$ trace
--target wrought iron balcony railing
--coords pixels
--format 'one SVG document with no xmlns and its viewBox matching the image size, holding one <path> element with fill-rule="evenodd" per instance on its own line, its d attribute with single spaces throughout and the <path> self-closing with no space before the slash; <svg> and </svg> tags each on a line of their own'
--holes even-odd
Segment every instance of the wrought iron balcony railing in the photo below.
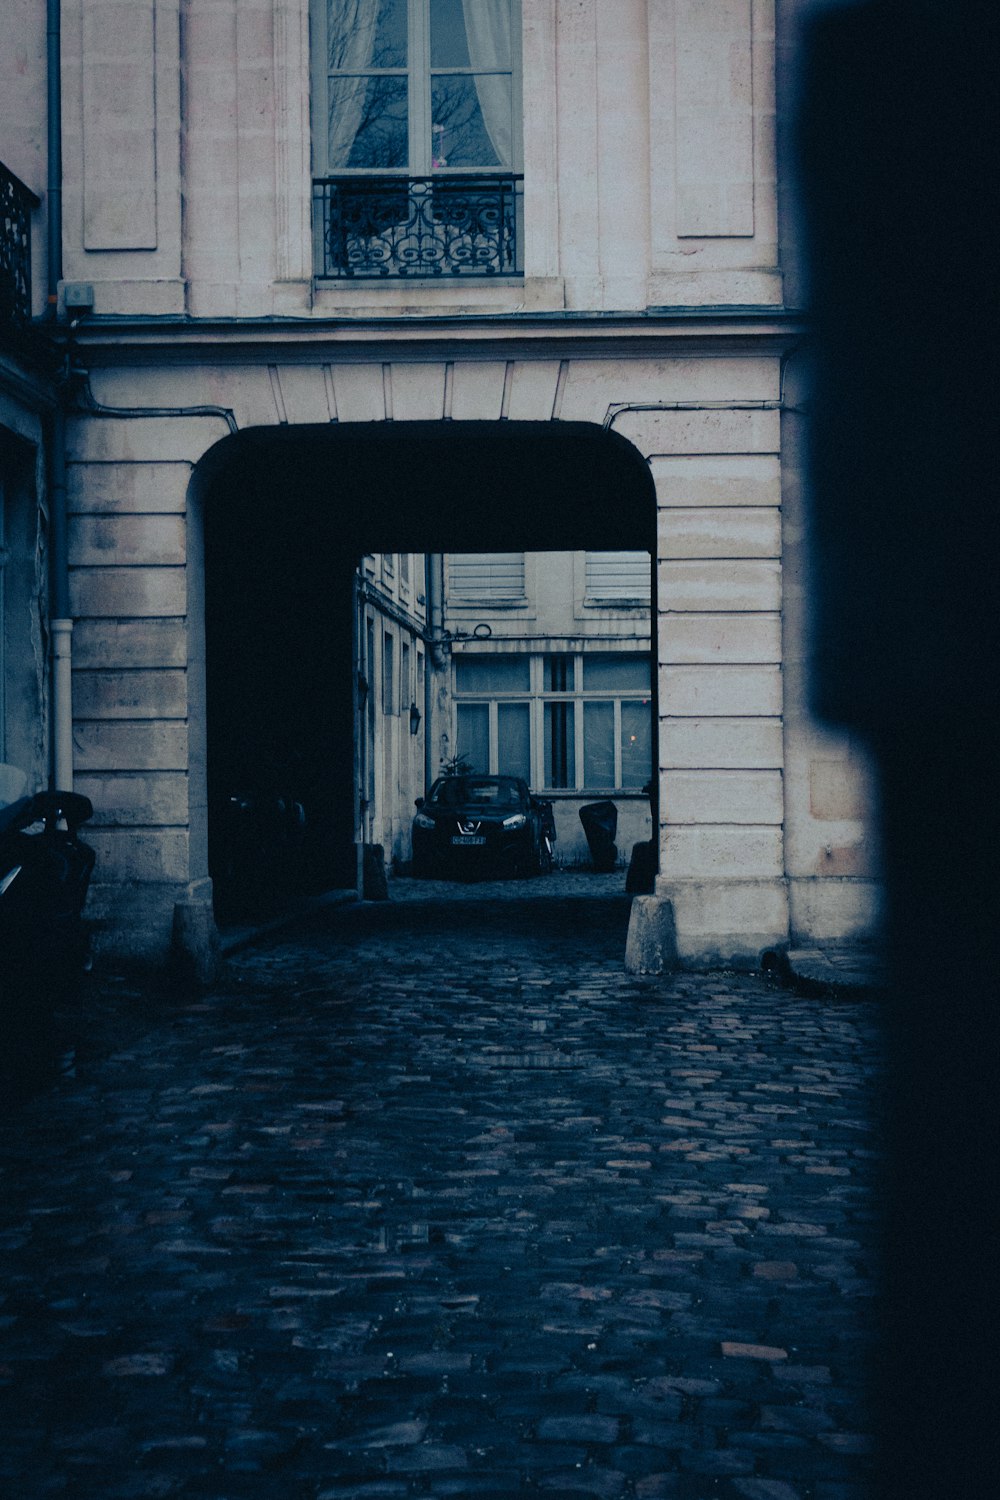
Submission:
<svg viewBox="0 0 1000 1500">
<path fill-rule="evenodd" d="M 0 324 L 25 324 L 31 319 L 31 214 L 39 205 L 39 199 L 8 169 L 0 162 Z"/>
<path fill-rule="evenodd" d="M 317 276 L 328 279 L 455 278 L 522 275 L 521 230 L 522 177 L 481 175 L 472 176 L 329 178 L 314 182 L 317 241 Z"/>
</svg>

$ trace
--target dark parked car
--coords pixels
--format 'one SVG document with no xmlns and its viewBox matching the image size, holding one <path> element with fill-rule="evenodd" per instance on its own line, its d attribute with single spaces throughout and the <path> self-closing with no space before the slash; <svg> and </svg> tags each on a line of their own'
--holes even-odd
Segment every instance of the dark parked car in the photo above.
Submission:
<svg viewBox="0 0 1000 1500">
<path fill-rule="evenodd" d="M 555 828 L 551 802 L 533 797 L 525 781 L 511 776 L 458 775 L 441 778 L 434 783 L 427 798 L 416 801 L 418 810 L 413 822 L 413 873 L 418 876 L 489 875 L 547 873 L 551 868 Z"/>
</svg>

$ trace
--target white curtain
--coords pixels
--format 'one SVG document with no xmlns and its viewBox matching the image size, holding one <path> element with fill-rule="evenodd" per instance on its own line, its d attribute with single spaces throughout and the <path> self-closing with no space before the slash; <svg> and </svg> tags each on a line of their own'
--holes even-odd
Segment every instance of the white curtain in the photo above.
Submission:
<svg viewBox="0 0 1000 1500">
<path fill-rule="evenodd" d="M 327 69 L 361 73 L 371 65 L 378 18 L 379 0 L 328 0 L 327 17 Z M 363 118 L 369 79 L 363 77 L 330 79 L 328 105 L 328 169 L 333 171 L 345 167 Z"/>
<path fill-rule="evenodd" d="M 512 80 L 510 72 L 485 76 L 480 70 L 493 69 L 511 70 L 511 0 L 462 0 L 471 68 L 476 72 L 475 85 L 486 129 L 500 164 L 509 168 L 512 164 L 512 115 L 511 96 Z"/>
</svg>

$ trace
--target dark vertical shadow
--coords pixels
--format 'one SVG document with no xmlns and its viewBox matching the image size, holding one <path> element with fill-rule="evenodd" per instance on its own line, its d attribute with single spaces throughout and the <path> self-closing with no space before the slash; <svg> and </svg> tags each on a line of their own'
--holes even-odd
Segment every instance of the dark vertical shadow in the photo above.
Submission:
<svg viewBox="0 0 1000 1500">
<path fill-rule="evenodd" d="M 872 0 L 822 15 L 807 28 L 799 134 L 816 357 L 811 426 L 812 558 L 815 599 L 814 704 L 824 718 L 862 731 L 873 747 L 881 778 L 892 988 L 888 1002 L 890 1115 L 881 1361 L 876 1373 L 881 1494 L 896 1500 L 936 1500 L 978 1494 L 996 1471 L 995 1287 L 996 1139 L 996 771 L 996 426 L 987 373 L 997 357 L 989 315 L 997 294 L 992 222 L 996 7 Z"/>
</svg>

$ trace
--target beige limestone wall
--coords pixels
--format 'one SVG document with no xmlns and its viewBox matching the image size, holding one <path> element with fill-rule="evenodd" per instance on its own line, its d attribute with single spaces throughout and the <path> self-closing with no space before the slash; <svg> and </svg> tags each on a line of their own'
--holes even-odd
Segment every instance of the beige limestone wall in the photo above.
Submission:
<svg viewBox="0 0 1000 1500">
<path fill-rule="evenodd" d="M 191 756 L 200 737 L 202 704 L 191 704 L 189 660 L 193 622 L 189 614 L 189 554 L 186 520 L 187 493 L 195 460 L 225 429 L 218 419 L 177 421 L 150 418 L 137 421 L 85 418 L 69 423 L 67 476 L 71 612 L 76 622 L 73 635 L 74 764 L 77 789 L 91 798 L 96 812 L 87 836 L 98 857 L 88 910 L 98 923 L 98 943 L 162 959 L 168 948 L 174 903 L 207 877 L 204 850 L 204 821 L 192 810 Z"/>
<path fill-rule="evenodd" d="M 185 310 L 181 246 L 180 103 L 180 0 L 86 0 L 85 4 L 62 5 L 63 185 L 64 280 L 92 284 L 98 313 L 169 314 Z"/>
<path fill-rule="evenodd" d="M 641 310 L 648 306 L 779 304 L 774 145 L 774 0 L 656 0 L 522 0 L 525 278 L 502 282 L 312 283 L 309 0 L 108 0 L 64 6 L 65 278 L 94 286 L 96 313 L 188 314 L 211 317 L 542 310 Z M 44 62 L 36 27 L 25 27 L 25 69 L 36 138 L 44 126 Z M 15 155 L 28 165 L 38 154 L 38 140 Z"/>
<path fill-rule="evenodd" d="M 306 421 L 402 421 L 434 418 L 606 421 L 646 456 L 656 487 L 658 510 L 658 636 L 660 665 L 661 897 L 674 903 L 682 955 L 689 961 L 749 958 L 789 937 L 788 859 L 812 847 L 820 824 L 829 835 L 847 794 L 834 766 L 811 766 L 811 810 L 789 796 L 786 773 L 800 752 L 786 746 L 782 643 L 783 579 L 778 358 L 772 355 L 628 357 L 622 348 L 603 358 L 560 358 L 557 342 L 533 359 L 473 358 L 456 343 L 449 357 L 433 358 L 386 344 L 365 363 L 336 349 L 274 351 L 270 364 L 207 363 L 96 371 L 94 389 L 101 401 L 214 402 L 232 409 L 240 428 Z M 213 418 L 78 419 L 71 439 L 72 583 L 77 625 L 77 757 L 82 783 L 97 803 L 103 872 L 169 896 L 203 878 L 203 828 L 185 805 L 189 735 L 204 714 L 197 686 L 192 691 L 188 591 L 197 581 L 182 521 L 191 467 L 227 428 Z M 796 906 L 803 932 L 814 918 L 822 865 Z M 829 749 L 812 760 L 837 760 Z"/>
<path fill-rule="evenodd" d="M 39 316 L 45 305 L 47 148 L 46 129 L 46 10 L 39 0 L 6 0 L 3 12 L 3 43 L 0 47 L 0 161 L 43 202 L 32 218 L 32 268 L 33 312 Z"/>
<path fill-rule="evenodd" d="M 673 903 L 682 958 L 751 958 L 787 933 L 784 851 L 781 635 L 780 427 L 777 411 L 729 409 L 638 414 L 634 422 L 644 424 L 639 442 L 649 453 L 658 499 L 661 821 L 661 869 L 656 892 Z M 761 360 L 759 374 L 770 382 L 769 397 L 777 401 L 778 363 Z"/>
</svg>

